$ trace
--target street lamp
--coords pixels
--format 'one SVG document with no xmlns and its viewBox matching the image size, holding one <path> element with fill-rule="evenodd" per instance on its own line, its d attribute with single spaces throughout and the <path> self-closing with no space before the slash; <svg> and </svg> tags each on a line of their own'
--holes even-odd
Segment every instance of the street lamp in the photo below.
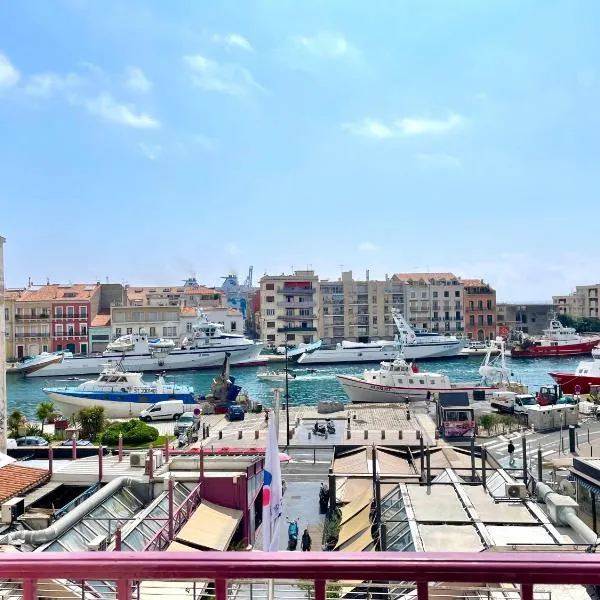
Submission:
<svg viewBox="0 0 600 600">
<path fill-rule="evenodd" d="M 288 349 L 287 328 L 285 328 L 285 393 L 286 415 L 286 448 L 289 448 L 290 440 L 290 432 L 289 409 L 289 395 L 288 372 Z"/>
</svg>

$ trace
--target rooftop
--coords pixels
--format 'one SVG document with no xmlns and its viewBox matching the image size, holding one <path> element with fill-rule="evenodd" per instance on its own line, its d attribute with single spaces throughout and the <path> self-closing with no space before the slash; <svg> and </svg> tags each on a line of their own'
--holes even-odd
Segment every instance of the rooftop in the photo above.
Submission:
<svg viewBox="0 0 600 600">
<path fill-rule="evenodd" d="M 422 280 L 426 281 L 437 280 L 458 280 L 457 276 L 453 273 L 449 272 L 431 273 L 396 273 L 393 275 L 393 279 L 406 282 L 411 281 L 418 281 Z"/>
<path fill-rule="evenodd" d="M 19 298 L 20 301 L 43 301 L 74 300 L 79 301 L 88 300 L 92 297 L 98 288 L 98 284 L 93 284 L 79 283 L 77 284 L 51 284 L 28 288 Z"/>
<path fill-rule="evenodd" d="M 107 326 L 111 324 L 111 317 L 110 313 L 106 314 L 102 313 L 95 316 L 92 320 L 90 326 L 93 327 L 102 327 Z"/>
<path fill-rule="evenodd" d="M 0 468 L 0 503 L 4 502 L 37 486 L 50 477 L 49 471 L 45 469 L 30 468 L 12 463 L 7 464 Z"/>
</svg>

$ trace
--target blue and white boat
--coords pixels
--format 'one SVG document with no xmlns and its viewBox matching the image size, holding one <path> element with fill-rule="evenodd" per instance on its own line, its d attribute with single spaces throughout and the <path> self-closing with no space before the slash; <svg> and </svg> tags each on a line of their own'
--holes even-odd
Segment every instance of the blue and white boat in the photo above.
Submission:
<svg viewBox="0 0 600 600">
<path fill-rule="evenodd" d="M 129 372 L 124 369 L 121 362 L 107 365 L 96 380 L 88 380 L 76 386 L 43 388 L 44 392 L 48 395 L 65 417 L 69 417 L 83 408 L 93 406 L 102 406 L 105 410 L 105 415 L 110 418 L 126 418 L 137 417 L 142 410 L 149 408 L 158 401 L 177 400 L 182 402 L 183 410 L 191 410 L 192 405 L 196 406 L 193 387 L 166 383 L 162 375 L 158 375 L 155 381 L 151 382 L 144 381 L 140 372 Z"/>
</svg>

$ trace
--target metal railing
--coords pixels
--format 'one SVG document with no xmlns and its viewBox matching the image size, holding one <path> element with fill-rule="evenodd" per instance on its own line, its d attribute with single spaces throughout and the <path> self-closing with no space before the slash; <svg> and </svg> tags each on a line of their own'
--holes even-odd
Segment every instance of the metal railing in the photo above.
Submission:
<svg viewBox="0 0 600 600">
<path fill-rule="evenodd" d="M 59 598 L 112 598 L 130 600 L 152 596 L 200 598 L 204 596 L 222 600 L 233 598 L 266 598 L 266 582 L 272 579 L 276 590 L 274 597 L 327 599 L 344 597 L 367 598 L 413 598 L 427 600 L 431 598 L 487 598 L 500 591 L 499 584 L 514 584 L 512 598 L 529 600 L 553 597 L 560 598 L 560 589 L 555 594 L 549 586 L 573 584 L 580 585 L 597 585 L 600 581 L 600 557 L 592 553 L 459 553 L 367 552 L 361 553 L 327 552 L 294 553 L 236 552 L 124 552 L 56 553 L 5 553 L 0 564 L 0 587 L 9 597 L 30 600 L 40 597 Z M 544 590 L 534 591 L 535 584 L 544 585 Z M 248 594 L 247 586 L 257 586 Z"/>
</svg>

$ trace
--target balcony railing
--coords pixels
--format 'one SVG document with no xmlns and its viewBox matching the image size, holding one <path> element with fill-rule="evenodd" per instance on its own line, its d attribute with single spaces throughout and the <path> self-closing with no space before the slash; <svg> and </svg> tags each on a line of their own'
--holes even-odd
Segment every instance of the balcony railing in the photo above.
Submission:
<svg viewBox="0 0 600 600">
<path fill-rule="evenodd" d="M 54 320 L 61 320 L 80 319 L 87 319 L 87 314 L 55 314 L 54 316 Z"/>
<path fill-rule="evenodd" d="M 30 332 L 28 333 L 15 333 L 15 338 L 19 339 L 36 338 L 50 338 L 50 332 Z"/>
<path fill-rule="evenodd" d="M 15 315 L 15 319 L 18 320 L 45 320 L 49 319 L 50 315 L 46 313 L 36 314 L 24 314 L 16 313 Z"/>
<path fill-rule="evenodd" d="M 277 317 L 277 319 L 287 321 L 296 321 L 304 319 L 316 319 L 318 318 L 316 314 L 312 314 L 308 315 L 281 315 Z"/>
<path fill-rule="evenodd" d="M 223 600 L 236 598 L 266 597 L 266 580 L 273 580 L 275 597 L 297 598 L 306 597 L 322 600 L 348 594 L 355 589 L 364 590 L 361 595 L 350 597 L 371 598 L 409 597 L 424 600 L 434 597 L 462 597 L 483 598 L 508 597 L 509 588 L 500 589 L 499 584 L 514 584 L 511 596 L 526 600 L 549 597 L 548 592 L 534 593 L 535 585 L 597 585 L 600 581 L 600 557 L 592 553 L 447 553 L 313 552 L 307 553 L 221 552 L 137 552 L 43 553 L 4 553 L 0 566 L 0 576 L 7 597 L 31 600 L 42 597 L 98 598 L 109 597 L 125 600 L 153 596 L 193 598 L 205 596 Z M 559 592 L 551 598 L 561 598 Z"/>
<path fill-rule="evenodd" d="M 315 288 L 309 288 L 287 287 L 280 287 L 282 288 L 277 288 L 277 292 L 281 294 L 288 295 L 300 295 L 307 294 L 311 295 L 315 293 Z"/>
<path fill-rule="evenodd" d="M 288 302 L 282 301 L 284 302 L 277 302 L 277 307 L 282 308 L 312 308 L 314 305 L 312 301 L 302 302 Z"/>
<path fill-rule="evenodd" d="M 280 333 L 291 332 L 289 333 L 297 332 L 316 332 L 318 328 L 310 326 L 305 327 L 299 326 L 301 327 L 286 327 L 278 328 L 276 332 Z"/>
</svg>

